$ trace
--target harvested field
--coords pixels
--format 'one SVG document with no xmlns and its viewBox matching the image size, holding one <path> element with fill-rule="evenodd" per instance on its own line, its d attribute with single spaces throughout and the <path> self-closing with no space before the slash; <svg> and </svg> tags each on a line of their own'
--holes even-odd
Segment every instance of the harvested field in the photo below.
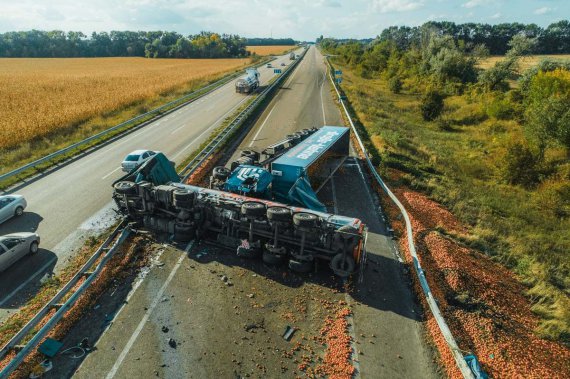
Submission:
<svg viewBox="0 0 570 379">
<path fill-rule="evenodd" d="M 291 45 L 281 46 L 283 45 L 277 45 L 273 46 L 247 46 L 247 51 L 254 53 L 261 56 L 272 55 L 278 55 L 283 53 L 293 48 L 295 48 L 295 46 Z"/>
<path fill-rule="evenodd" d="M 556 60 L 560 61 L 565 60 L 570 60 L 570 55 L 530 55 L 532 56 L 523 57 L 520 61 L 520 66 L 519 70 L 521 73 L 529 68 L 538 64 L 541 60 L 546 59 Z M 504 56 L 492 56 L 483 60 L 479 65 L 480 68 L 487 69 L 493 66 L 495 63 L 504 59 Z"/>
<path fill-rule="evenodd" d="M 0 96 L 3 100 L 0 105 L 0 149 L 14 147 L 23 142 L 52 135 L 60 130 L 75 127 L 95 117 L 118 111 L 130 106 L 154 99 L 163 94 L 173 91 L 189 89 L 200 85 L 223 73 L 238 69 L 248 63 L 249 59 L 156 59 L 134 58 L 77 58 L 49 59 L 17 58 L 15 59 L 0 59 Z"/>
</svg>

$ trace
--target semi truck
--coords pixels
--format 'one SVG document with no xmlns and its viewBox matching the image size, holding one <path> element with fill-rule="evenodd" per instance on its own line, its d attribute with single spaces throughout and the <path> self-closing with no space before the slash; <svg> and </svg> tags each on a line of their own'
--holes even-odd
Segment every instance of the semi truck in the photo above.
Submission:
<svg viewBox="0 0 570 379">
<path fill-rule="evenodd" d="M 251 93 L 256 90 L 259 86 L 260 82 L 259 78 L 260 74 L 257 69 L 253 68 L 246 69 L 246 74 L 238 79 L 235 84 L 235 88 L 237 93 Z"/>
<path fill-rule="evenodd" d="M 294 52 L 291 52 L 289 56 L 290 61 L 291 60 L 295 60 L 296 58 L 296 56 Z"/>
<path fill-rule="evenodd" d="M 113 197 L 119 211 L 138 227 L 169 235 L 181 242 L 198 239 L 224 246 L 244 258 L 261 257 L 266 264 L 275 265 L 287 263 L 291 270 L 304 273 L 314 271 L 316 262 L 327 262 L 335 274 L 345 278 L 364 266 L 367 228 L 359 219 L 329 213 L 319 201 L 311 185 L 322 185 L 319 168 L 329 172 L 337 165 L 339 156 L 345 154 L 344 145 L 348 149 L 348 129 L 343 127 L 326 127 L 318 130 L 310 129 L 288 136 L 284 140 L 265 149 L 261 154 L 250 151 L 231 164 L 234 168 L 215 167 L 208 188 L 180 183 L 173 166 L 163 154 L 159 153 L 136 170 L 115 182 Z"/>
</svg>

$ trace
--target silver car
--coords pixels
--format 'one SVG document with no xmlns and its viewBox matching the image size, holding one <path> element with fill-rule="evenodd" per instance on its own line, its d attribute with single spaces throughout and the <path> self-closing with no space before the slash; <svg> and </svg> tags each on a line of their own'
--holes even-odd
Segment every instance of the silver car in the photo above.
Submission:
<svg viewBox="0 0 570 379">
<path fill-rule="evenodd" d="M 126 156 L 122 163 L 121 162 L 121 167 L 124 172 L 130 172 L 141 165 L 147 160 L 158 153 L 151 150 L 135 150 Z"/>
<path fill-rule="evenodd" d="M 6 195 L 0 196 L 0 223 L 4 222 L 14 216 L 21 216 L 23 213 L 27 205 L 27 203 L 23 195 L 11 194 L 13 195 Z"/>
<path fill-rule="evenodd" d="M 5 270 L 17 261 L 28 254 L 33 254 L 37 253 L 39 248 L 40 238 L 38 233 L 22 232 L 20 233 L 16 233 L 3 236 L 0 236 L 0 272 Z"/>
</svg>

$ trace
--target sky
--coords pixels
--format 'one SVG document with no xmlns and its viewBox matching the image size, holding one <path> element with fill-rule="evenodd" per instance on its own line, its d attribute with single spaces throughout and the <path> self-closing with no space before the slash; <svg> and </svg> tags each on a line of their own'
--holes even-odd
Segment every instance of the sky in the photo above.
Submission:
<svg viewBox="0 0 570 379">
<path fill-rule="evenodd" d="M 236 34 L 246 37 L 265 37 L 284 38 L 289 37 L 299 40 L 311 41 L 322 34 L 326 37 L 345 38 L 374 38 L 385 28 L 394 25 L 420 25 L 429 20 L 441 21 L 494 23 L 510 22 L 535 23 L 544 27 L 553 22 L 570 18 L 570 0 L 247 0 L 0 0 L 0 32 L 37 29 L 48 30 L 81 31 L 89 35 L 92 31 L 131 30 L 160 30 L 175 31 L 185 35 L 206 31 Z"/>
</svg>

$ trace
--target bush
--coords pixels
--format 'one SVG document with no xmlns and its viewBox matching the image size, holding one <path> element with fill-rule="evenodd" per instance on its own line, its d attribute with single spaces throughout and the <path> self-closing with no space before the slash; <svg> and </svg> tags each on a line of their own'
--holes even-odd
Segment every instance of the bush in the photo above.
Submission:
<svg viewBox="0 0 570 379">
<path fill-rule="evenodd" d="M 423 119 L 427 121 L 432 121 L 436 119 L 440 115 L 443 110 L 444 106 L 444 97 L 439 91 L 435 90 L 429 90 L 423 97 L 421 101 L 421 111 Z"/>
<path fill-rule="evenodd" d="M 392 93 L 396 94 L 400 93 L 400 92 L 402 88 L 402 83 L 401 79 L 397 76 L 395 76 L 391 78 L 388 83 L 389 88 Z"/>
<path fill-rule="evenodd" d="M 504 179 L 510 184 L 521 185 L 529 187 L 535 184 L 539 181 L 539 169 L 541 161 L 540 156 L 533 153 L 531 149 L 527 146 L 519 142 L 515 142 L 508 148 L 507 153 L 504 158 L 504 165 L 502 170 Z"/>
<path fill-rule="evenodd" d="M 514 115 L 515 110 L 508 98 L 499 95 L 495 97 L 487 104 L 486 108 L 486 112 L 488 116 L 497 119 L 501 120 L 505 120 L 512 119 Z"/>
</svg>

